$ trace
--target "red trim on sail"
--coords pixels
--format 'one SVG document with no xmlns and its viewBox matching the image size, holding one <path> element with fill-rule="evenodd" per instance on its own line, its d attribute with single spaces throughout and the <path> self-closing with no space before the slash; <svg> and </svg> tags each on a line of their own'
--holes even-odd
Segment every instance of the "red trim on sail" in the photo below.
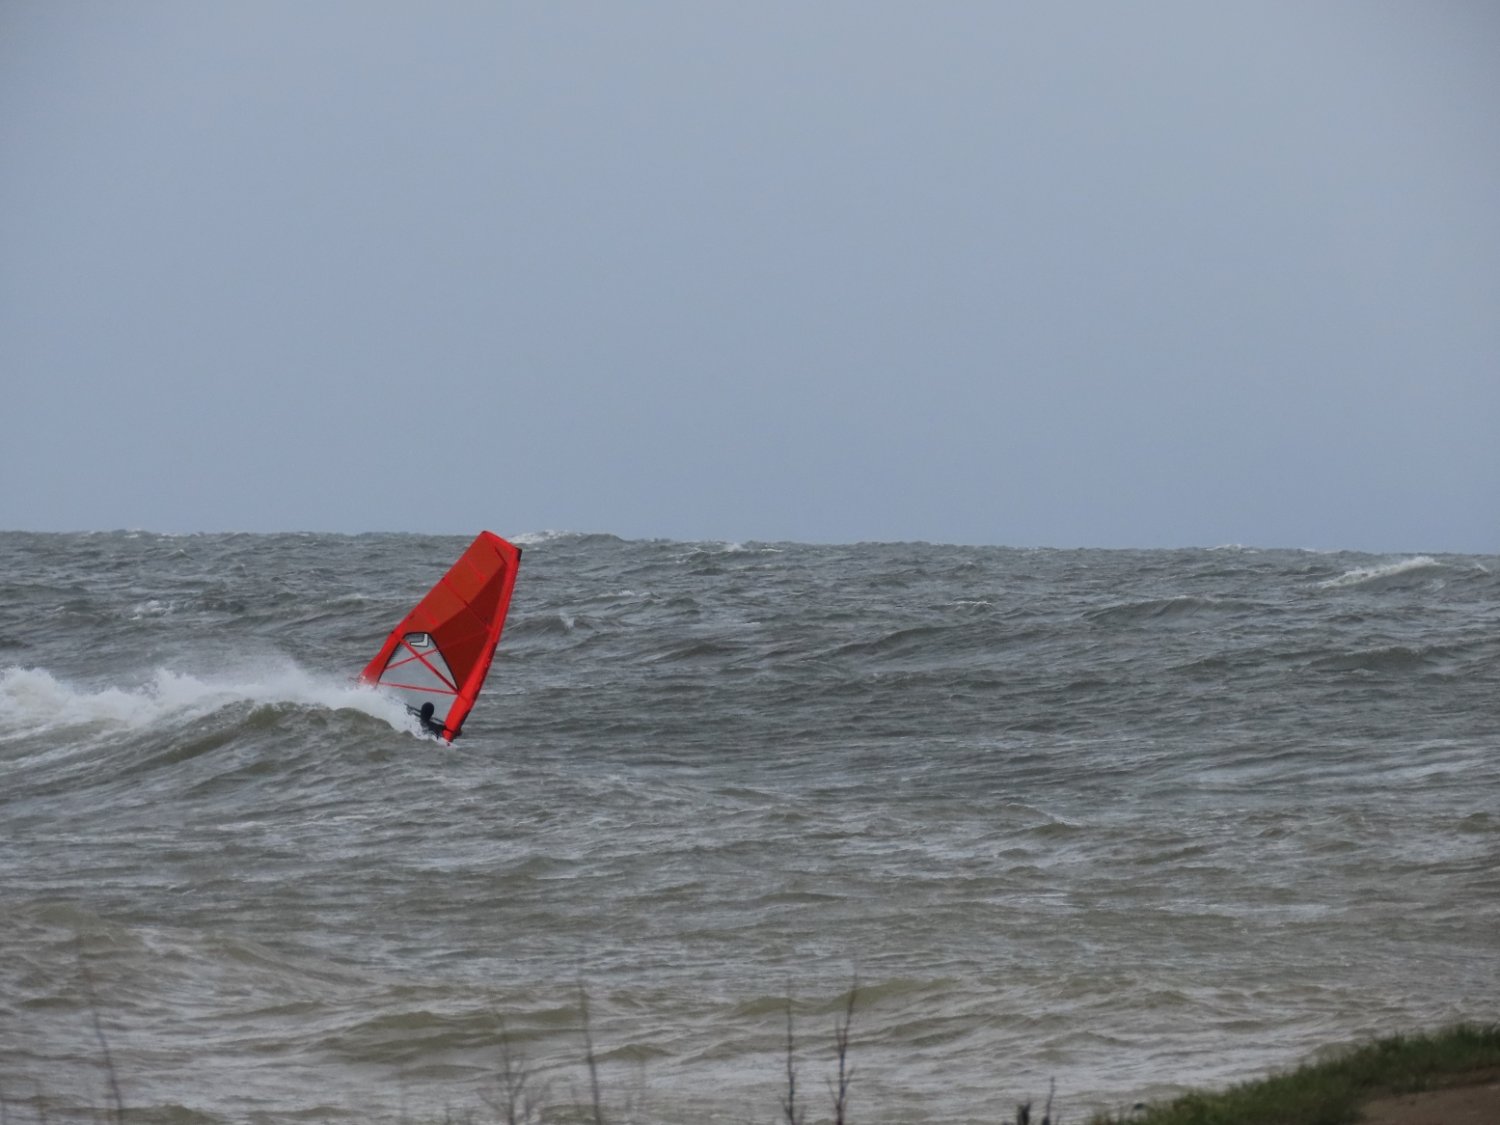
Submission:
<svg viewBox="0 0 1500 1125">
<path fill-rule="evenodd" d="M 381 649 L 361 673 L 362 681 L 394 689 L 434 695 L 437 706 L 434 718 L 444 723 L 448 739 L 456 738 L 480 691 L 502 633 L 522 552 L 519 547 L 486 530 L 479 535 L 441 579 L 392 631 Z M 407 636 L 426 633 L 441 659 L 434 661 L 407 642 Z M 421 684 L 400 682 L 413 677 L 413 662 L 418 662 L 433 681 Z M 451 699 L 444 714 L 442 697 Z"/>
</svg>

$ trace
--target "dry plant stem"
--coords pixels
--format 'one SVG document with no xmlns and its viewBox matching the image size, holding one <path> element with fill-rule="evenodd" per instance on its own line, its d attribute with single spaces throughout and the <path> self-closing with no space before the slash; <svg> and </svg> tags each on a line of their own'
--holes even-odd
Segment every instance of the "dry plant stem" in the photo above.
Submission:
<svg viewBox="0 0 1500 1125">
<path fill-rule="evenodd" d="M 113 1116 L 117 1125 L 123 1125 L 124 1117 L 123 1100 L 116 1073 L 101 1022 L 96 1006 L 92 1010 L 92 1022 L 104 1062 L 113 1108 Z"/>
<path fill-rule="evenodd" d="M 598 1071 L 597 1060 L 592 1040 L 587 995 L 581 983 L 579 989 L 582 1029 L 585 1047 L 585 1058 L 590 1080 L 591 1094 L 594 1125 L 605 1125 Z"/>
<path fill-rule="evenodd" d="M 1054 1125 L 1052 1117 L 1052 1109 L 1055 1093 L 1055 1078 L 1049 1084 L 1049 1093 L 1041 1122 L 1041 1125 Z M 1017 1113 L 1016 1117 L 1017 1125 L 1030 1125 L 1031 1102 L 1029 1100 L 1017 1107 Z"/>
<path fill-rule="evenodd" d="M 536 1119 L 537 1101 L 528 1085 L 533 1076 L 523 1057 L 512 1045 L 509 1033 L 503 1018 L 498 1018 L 500 1031 L 499 1050 L 499 1097 L 483 1096 L 491 1108 L 502 1115 L 504 1125 L 528 1125 Z"/>
<path fill-rule="evenodd" d="M 846 1125 L 846 1113 L 849 1089 L 854 1072 L 848 1061 L 849 1038 L 857 991 L 857 979 L 851 986 L 844 1015 L 841 1021 L 836 1020 L 835 1031 L 835 1041 L 837 1056 L 837 1080 L 834 1089 L 834 1125 Z"/>
<path fill-rule="evenodd" d="M 100 1049 L 112 1102 L 113 1118 L 117 1125 L 123 1125 L 124 1117 L 123 1099 L 108 1043 L 102 1028 L 93 977 L 84 959 L 80 939 L 78 950 L 78 966 L 89 1004 L 93 1029 Z"/>
<path fill-rule="evenodd" d="M 785 1125 L 803 1125 L 805 1111 L 798 1108 L 796 1102 L 796 1083 L 795 1050 L 793 1026 L 793 1005 L 789 996 L 786 1007 L 786 1094 L 782 1103 Z"/>
</svg>

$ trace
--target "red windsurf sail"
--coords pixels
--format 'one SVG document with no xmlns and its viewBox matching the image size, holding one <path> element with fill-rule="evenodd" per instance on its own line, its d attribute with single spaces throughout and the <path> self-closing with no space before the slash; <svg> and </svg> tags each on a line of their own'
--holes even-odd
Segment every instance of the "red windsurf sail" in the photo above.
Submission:
<svg viewBox="0 0 1500 1125">
<path fill-rule="evenodd" d="M 433 704 L 431 727 L 450 741 L 457 737 L 480 692 L 501 636 L 521 557 L 521 549 L 489 531 L 483 531 L 430 591 L 393 630 L 379 652 L 361 673 L 361 680 L 387 690 L 403 700 L 413 713 L 420 713 L 424 702 Z"/>
</svg>

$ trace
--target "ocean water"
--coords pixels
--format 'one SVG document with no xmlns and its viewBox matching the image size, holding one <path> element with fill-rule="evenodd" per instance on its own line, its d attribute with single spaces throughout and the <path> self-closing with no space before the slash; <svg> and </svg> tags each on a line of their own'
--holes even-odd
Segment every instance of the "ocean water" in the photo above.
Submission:
<svg viewBox="0 0 1500 1125">
<path fill-rule="evenodd" d="M 388 630 L 464 547 L 467 536 L 0 534 L 0 1104 L 10 1121 L 94 1121 L 123 1104 L 131 1122 L 503 1121 L 497 1100 L 521 1083 L 540 1120 L 592 1120 L 589 1058 L 613 1122 L 774 1122 L 781 1114 L 789 1042 L 809 1122 L 829 1117 L 835 1027 L 852 995 L 850 1119 L 857 1122 L 993 1122 L 1052 1089 L 1065 1119 L 1292 1064 L 1325 1045 L 1464 1019 L 1496 1019 L 1500 977 L 1500 558 L 1253 550 L 1055 551 L 903 544 L 832 546 L 624 541 L 607 535 L 529 534 L 510 619 L 486 692 L 452 749 L 419 738 L 399 706 L 351 682 Z"/>
</svg>

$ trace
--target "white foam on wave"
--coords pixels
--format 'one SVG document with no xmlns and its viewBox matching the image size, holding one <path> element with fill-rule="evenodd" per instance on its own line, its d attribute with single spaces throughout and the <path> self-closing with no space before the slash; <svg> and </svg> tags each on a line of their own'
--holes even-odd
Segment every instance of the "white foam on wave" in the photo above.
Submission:
<svg viewBox="0 0 1500 1125">
<path fill-rule="evenodd" d="M 312 674 L 289 660 L 200 676 L 162 668 L 155 671 L 149 681 L 133 686 L 81 687 L 59 679 L 46 669 L 13 667 L 0 670 L 0 734 L 31 733 L 50 728 L 103 725 L 119 729 L 140 729 L 173 720 L 197 718 L 234 704 L 287 705 L 358 711 L 384 721 L 396 729 L 415 732 L 416 724 L 400 702 L 357 682 Z"/>
<path fill-rule="evenodd" d="M 711 541 L 712 545 L 717 545 L 725 553 L 784 554 L 784 548 L 759 541 L 753 541 L 748 543 L 733 541 Z"/>
<path fill-rule="evenodd" d="M 579 536 L 584 533 L 561 530 L 550 530 L 545 530 L 521 533 L 508 536 L 509 541 L 515 545 L 523 548 Z"/>
<path fill-rule="evenodd" d="M 680 544 L 688 548 L 685 553 L 674 556 L 676 562 L 705 556 L 745 554 L 784 554 L 784 548 L 758 542 L 744 542 L 721 540 L 704 540 L 692 542 L 685 541 Z"/>
<path fill-rule="evenodd" d="M 1358 585 L 1395 577 L 1419 571 L 1443 568 L 1443 564 L 1431 556 L 1422 555 L 1407 558 L 1375 566 L 1353 569 L 1340 576 L 1325 581 L 1319 584 L 1326 588 Z"/>
</svg>

